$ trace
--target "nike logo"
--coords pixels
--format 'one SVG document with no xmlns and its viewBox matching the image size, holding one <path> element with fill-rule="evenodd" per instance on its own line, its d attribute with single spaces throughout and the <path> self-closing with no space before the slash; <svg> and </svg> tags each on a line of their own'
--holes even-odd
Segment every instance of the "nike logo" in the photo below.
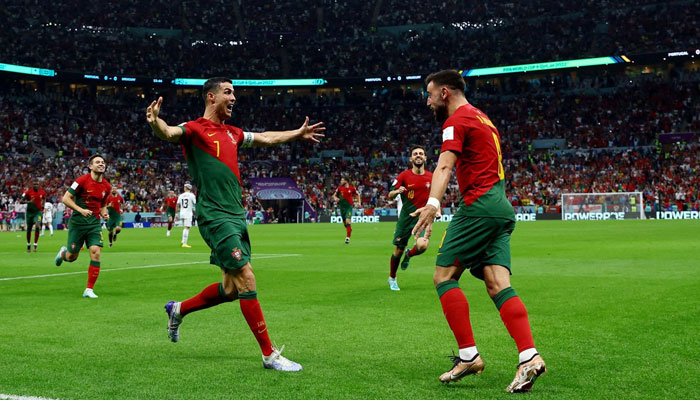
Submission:
<svg viewBox="0 0 700 400">
<path fill-rule="evenodd" d="M 210 137 L 215 135 L 219 132 L 214 132 L 216 133 L 208 133 L 207 135 Z"/>
<path fill-rule="evenodd" d="M 408 186 L 409 188 L 415 186 L 414 184 L 409 184 Z"/>
<path fill-rule="evenodd" d="M 258 330 L 257 333 L 260 334 L 266 331 L 266 328 L 261 329 L 263 330 Z"/>
<path fill-rule="evenodd" d="M 93 191 L 91 190 L 86 190 L 87 193 L 91 193 Z"/>
</svg>

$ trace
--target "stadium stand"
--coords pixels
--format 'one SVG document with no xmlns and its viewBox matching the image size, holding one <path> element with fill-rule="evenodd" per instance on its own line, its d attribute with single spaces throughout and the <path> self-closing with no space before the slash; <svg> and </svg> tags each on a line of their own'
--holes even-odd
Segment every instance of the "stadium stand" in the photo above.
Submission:
<svg viewBox="0 0 700 400">
<path fill-rule="evenodd" d="M 585 2 L 572 11 L 564 1 L 502 3 L 486 2 L 476 8 L 467 8 L 464 1 L 449 0 L 415 9 L 392 0 L 370 2 L 322 0 L 307 9 L 299 2 L 277 2 L 273 5 L 241 0 L 219 4 L 231 12 L 219 15 L 190 1 L 176 7 L 157 0 L 146 11 L 131 5 L 96 4 L 80 0 L 69 4 L 12 0 L 0 6 L 9 23 L 1 33 L 0 62 L 72 71 L 168 77 L 226 75 L 238 78 L 301 77 L 354 77 L 398 73 L 423 73 L 450 66 L 479 67 L 698 47 L 698 8 L 688 1 L 656 2 L 642 6 L 630 1 L 607 2 L 602 15 L 597 3 Z M 532 206 L 557 209 L 560 194 L 575 191 L 643 191 L 651 209 L 698 210 L 698 141 L 700 106 L 700 74 L 696 65 L 669 65 L 631 69 L 604 67 L 583 71 L 550 71 L 527 75 L 468 80 L 467 98 L 491 117 L 502 135 L 509 198 L 515 207 Z M 55 202 L 82 168 L 88 155 L 98 151 L 108 157 L 108 178 L 123 190 L 129 210 L 153 211 L 159 208 L 166 190 L 180 188 L 188 176 L 180 148 L 155 140 L 143 119 L 143 110 L 159 93 L 166 97 L 163 116 L 171 124 L 197 118 L 202 107 L 198 90 L 167 90 L 150 87 L 125 88 L 25 80 L 6 75 L 0 77 L 0 207 L 11 208 L 31 177 L 43 176 L 45 188 Z M 296 128 L 306 115 L 329 126 L 328 138 L 319 144 L 293 144 L 273 148 L 244 150 L 240 157 L 244 177 L 291 176 L 316 210 L 326 214 L 333 209 L 332 194 L 343 172 L 355 179 L 367 211 L 389 207 L 386 198 L 388 184 L 405 166 L 410 144 L 423 143 L 434 163 L 439 147 L 439 127 L 426 107 L 420 81 L 415 85 L 339 87 L 334 90 L 237 90 L 238 100 L 231 123 L 253 131 Z M 454 182 L 442 205 L 454 208 L 460 199 Z M 691 133 L 676 143 L 661 143 L 660 136 L 675 133 Z M 251 211 L 264 209 L 248 191 L 244 196 Z"/>
</svg>

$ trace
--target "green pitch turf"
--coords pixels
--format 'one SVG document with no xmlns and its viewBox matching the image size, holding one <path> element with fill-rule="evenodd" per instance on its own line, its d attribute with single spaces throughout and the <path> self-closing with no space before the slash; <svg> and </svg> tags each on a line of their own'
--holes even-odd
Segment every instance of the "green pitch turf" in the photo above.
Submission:
<svg viewBox="0 0 700 400">
<path fill-rule="evenodd" d="M 125 229 L 114 248 L 103 248 L 101 275 L 95 289 L 100 299 L 82 299 L 89 257 L 84 251 L 76 262 L 54 267 L 53 258 L 66 239 L 65 231 L 40 238 L 38 253 L 25 253 L 25 233 L 0 233 L 0 394 L 71 399 L 505 399 L 514 396 L 502 392 L 514 376 L 518 353 L 482 283 L 466 274 L 460 283 L 470 302 L 471 318 L 479 351 L 486 362 L 485 373 L 445 386 L 436 379 L 452 365 L 446 357 L 457 347 L 442 312 L 432 281 L 437 245 L 446 225 L 437 223 L 429 252 L 412 260 L 408 271 L 398 271 L 399 292 L 390 291 L 386 282 L 394 223 L 354 224 L 352 243 L 345 246 L 343 225 L 322 224 L 254 226 L 250 229 L 259 297 L 273 341 L 287 346 L 284 355 L 302 364 L 305 370 L 297 374 L 263 370 L 258 347 L 235 302 L 191 314 L 184 320 L 177 345 L 168 341 L 163 305 L 170 299 L 184 300 L 221 277 L 218 268 L 208 265 L 208 249 L 194 228 L 190 238 L 191 249 L 179 248 L 180 228 L 166 239 L 164 229 Z M 577 222 L 541 221 L 518 224 L 512 241 L 513 285 L 529 310 L 536 344 L 550 371 L 538 380 L 529 399 L 697 399 L 700 385 L 700 260 L 700 223 L 696 221 L 633 221 Z"/>
</svg>

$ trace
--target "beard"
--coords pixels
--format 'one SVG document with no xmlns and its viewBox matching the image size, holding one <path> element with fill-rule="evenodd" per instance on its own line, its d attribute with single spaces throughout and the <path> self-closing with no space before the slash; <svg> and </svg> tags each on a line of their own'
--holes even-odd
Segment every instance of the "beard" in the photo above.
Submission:
<svg viewBox="0 0 700 400">
<path fill-rule="evenodd" d="M 448 117 L 448 112 L 447 108 L 444 104 L 442 105 L 437 106 L 433 109 L 436 120 L 439 122 L 444 122 Z"/>
</svg>

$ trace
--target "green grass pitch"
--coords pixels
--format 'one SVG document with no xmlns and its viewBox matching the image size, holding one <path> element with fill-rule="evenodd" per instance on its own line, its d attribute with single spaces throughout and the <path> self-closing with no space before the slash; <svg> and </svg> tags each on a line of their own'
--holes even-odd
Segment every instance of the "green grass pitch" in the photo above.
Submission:
<svg viewBox="0 0 700 400">
<path fill-rule="evenodd" d="M 0 233 L 0 394 L 70 399 L 504 399 L 515 396 L 502 392 L 514 376 L 518 353 L 482 283 L 465 273 L 460 283 L 469 301 L 477 345 L 486 363 L 485 373 L 446 386 L 436 378 L 452 365 L 446 357 L 457 346 L 442 313 L 432 281 L 437 244 L 447 224 L 436 224 L 429 252 L 412 260 L 408 271 L 398 271 L 399 292 L 390 291 L 386 282 L 394 223 L 354 224 L 352 243 L 345 246 L 343 225 L 319 224 L 254 226 L 250 228 L 259 297 L 273 341 L 287 346 L 284 355 L 304 365 L 300 374 L 263 370 L 258 347 L 242 316 L 237 301 L 189 315 L 182 325 L 179 344 L 168 342 L 164 302 L 186 299 L 221 277 L 218 268 L 208 264 L 208 250 L 195 228 L 190 237 L 191 249 L 180 249 L 180 228 L 168 239 L 163 228 L 124 230 L 114 248 L 103 248 L 102 271 L 95 289 L 100 299 L 82 299 L 89 257 L 84 251 L 76 262 L 54 267 L 53 256 L 66 239 L 65 231 L 40 238 L 38 253 L 25 253 L 25 233 Z M 548 373 L 537 381 L 530 398 L 547 399 L 697 399 L 700 385 L 700 223 L 696 221 L 628 221 L 580 222 L 540 221 L 518 224 L 512 240 L 513 286 L 528 308 L 536 345 L 548 365 Z"/>
</svg>

